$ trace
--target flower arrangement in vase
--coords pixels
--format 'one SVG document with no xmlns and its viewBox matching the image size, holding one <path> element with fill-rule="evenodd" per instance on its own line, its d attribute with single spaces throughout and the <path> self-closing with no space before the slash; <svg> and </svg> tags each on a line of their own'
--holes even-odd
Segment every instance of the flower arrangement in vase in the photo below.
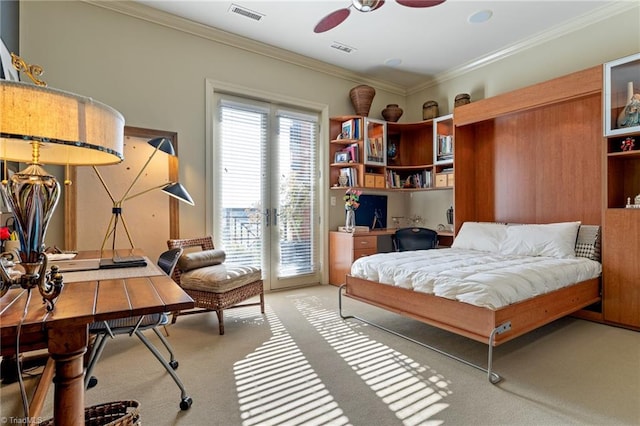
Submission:
<svg viewBox="0 0 640 426">
<path fill-rule="evenodd" d="M 360 205 L 359 198 L 362 193 L 362 191 L 355 190 L 350 187 L 346 192 L 343 198 L 345 205 L 346 214 L 345 223 L 345 231 L 349 232 L 353 232 L 355 229 L 355 211 Z"/>
</svg>

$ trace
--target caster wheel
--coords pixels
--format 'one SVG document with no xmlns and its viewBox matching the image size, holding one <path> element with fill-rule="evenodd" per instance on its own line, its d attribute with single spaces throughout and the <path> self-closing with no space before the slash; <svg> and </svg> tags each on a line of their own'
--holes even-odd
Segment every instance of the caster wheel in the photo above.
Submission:
<svg viewBox="0 0 640 426">
<path fill-rule="evenodd" d="M 95 376 L 91 376 L 88 382 L 87 389 L 88 389 L 92 388 L 96 386 L 98 382 L 98 380 Z"/>
<path fill-rule="evenodd" d="M 169 362 L 169 365 L 175 370 L 177 369 L 179 365 L 178 361 L 174 360 Z"/>
<path fill-rule="evenodd" d="M 187 410 L 191 407 L 192 403 L 193 402 L 191 397 L 186 397 L 181 400 L 180 405 L 181 410 Z"/>
</svg>

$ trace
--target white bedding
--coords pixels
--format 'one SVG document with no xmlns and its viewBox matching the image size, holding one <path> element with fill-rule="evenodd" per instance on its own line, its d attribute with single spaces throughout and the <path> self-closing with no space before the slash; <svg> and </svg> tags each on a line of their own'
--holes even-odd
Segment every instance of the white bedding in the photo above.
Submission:
<svg viewBox="0 0 640 426">
<path fill-rule="evenodd" d="M 382 253 L 360 258 L 352 264 L 351 275 L 353 276 L 460 301 L 487 308 L 495 309 L 589 279 L 598 277 L 601 273 L 601 263 L 582 257 L 564 258 L 505 255 L 497 253 L 455 248 L 428 250 Z"/>
</svg>

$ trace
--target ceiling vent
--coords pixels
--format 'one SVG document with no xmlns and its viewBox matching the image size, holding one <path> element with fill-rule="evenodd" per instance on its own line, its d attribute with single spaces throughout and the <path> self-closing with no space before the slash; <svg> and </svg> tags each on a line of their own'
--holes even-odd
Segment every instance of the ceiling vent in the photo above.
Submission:
<svg viewBox="0 0 640 426">
<path fill-rule="evenodd" d="M 331 46 L 333 48 L 340 51 L 347 53 L 351 53 L 357 49 L 341 43 L 337 42 L 333 42 Z"/>
<path fill-rule="evenodd" d="M 257 21 L 261 20 L 265 15 L 251 10 L 241 6 L 235 4 L 231 4 L 229 11 L 249 18 L 254 20 Z"/>
</svg>

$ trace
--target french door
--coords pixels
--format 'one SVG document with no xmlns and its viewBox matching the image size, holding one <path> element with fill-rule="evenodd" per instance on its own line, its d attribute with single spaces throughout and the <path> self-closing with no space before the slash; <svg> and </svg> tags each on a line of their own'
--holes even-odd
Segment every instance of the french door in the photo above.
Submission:
<svg viewBox="0 0 640 426">
<path fill-rule="evenodd" d="M 319 226 L 317 152 L 318 130 L 318 114 L 221 94 L 215 95 L 213 196 L 214 204 L 214 239 L 226 251 L 226 262 L 230 262 L 261 267 L 267 290 L 320 282 Z"/>
</svg>

